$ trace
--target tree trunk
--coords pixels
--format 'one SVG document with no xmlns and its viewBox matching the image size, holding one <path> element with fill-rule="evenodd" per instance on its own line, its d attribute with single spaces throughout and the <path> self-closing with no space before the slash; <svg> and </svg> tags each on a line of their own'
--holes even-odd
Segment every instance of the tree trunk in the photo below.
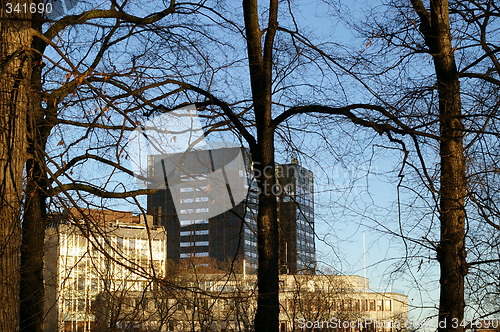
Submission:
<svg viewBox="0 0 500 332">
<path fill-rule="evenodd" d="M 277 207 L 277 202 L 273 191 L 275 184 L 274 141 L 274 136 L 270 127 L 264 134 L 263 132 L 258 144 L 259 156 L 252 157 L 257 161 L 256 166 L 257 174 L 261 174 L 258 184 L 260 192 L 259 197 L 259 205 L 257 218 L 258 256 L 258 296 L 256 316 L 254 321 L 255 327 L 255 331 L 278 331 L 279 311 L 279 301 L 278 286 L 279 282 L 278 267 L 278 253 L 279 249 L 278 238 Z"/>
<path fill-rule="evenodd" d="M 464 280 L 467 270 L 465 243 L 465 216 L 466 170 L 463 139 L 464 129 L 462 121 L 462 112 L 459 77 L 455 61 L 450 30 L 450 23 L 447 0 L 432 0 L 430 12 L 425 19 L 425 14 L 419 13 L 422 20 L 421 28 L 433 59 L 436 74 L 439 99 L 440 137 L 441 137 L 440 148 L 441 177 L 440 182 L 440 241 L 437 251 L 437 258 L 440 265 L 440 288 L 439 321 L 438 331 L 464 331 L 462 324 L 464 317 Z M 415 3 L 421 3 L 416 1 L 412 1 L 416 10 Z"/>
<path fill-rule="evenodd" d="M 0 331 L 17 331 L 19 327 L 19 284 L 20 276 L 19 269 L 20 247 L 21 237 L 20 232 L 21 204 L 23 184 L 23 169 L 26 158 L 26 116 L 29 105 L 29 88 L 31 64 L 31 59 L 28 49 L 31 40 L 29 27 L 31 26 L 29 13 L 9 14 L 6 9 L 9 1 L 1 0 L 0 21 L 0 137 L 0 241 L 0 297 L 2 301 L 0 308 Z M 22 3 L 27 1 L 10 2 L 11 4 Z"/>
<path fill-rule="evenodd" d="M 277 202 L 273 190 L 275 185 L 274 130 L 272 123 L 272 55 L 277 24 L 277 14 L 278 0 L 270 0 L 268 24 L 263 45 L 262 41 L 262 33 L 259 23 L 258 0 L 243 0 L 243 9 L 246 35 L 252 97 L 257 129 L 257 147 L 251 151 L 255 166 L 257 183 L 260 191 L 257 221 L 258 256 L 258 292 L 257 309 L 254 321 L 255 331 L 264 332 L 277 332 L 279 328 L 279 296 L 278 292 L 279 284 L 278 254 L 279 250 L 278 237 Z"/>
<path fill-rule="evenodd" d="M 53 126 L 52 117 L 48 114 L 56 114 L 50 102 L 46 113 L 41 107 L 41 101 L 42 85 L 41 81 L 42 65 L 42 56 L 45 45 L 41 40 L 35 37 L 32 43 L 32 48 L 37 50 L 32 57 L 33 67 L 31 75 L 30 108 L 27 115 L 27 133 L 28 139 L 27 143 L 28 159 L 26 165 L 26 183 L 24 209 L 22 226 L 20 300 L 20 331 L 26 331 L 41 332 L 43 328 L 44 302 L 43 265 L 44 243 L 46 220 L 46 205 L 48 182 L 45 170 L 45 159 L 43 155 L 48 137 Z M 41 15 L 32 15 L 32 28 L 41 31 Z"/>
<path fill-rule="evenodd" d="M 20 331 L 42 331 L 43 326 L 44 306 L 43 262 L 44 244 L 44 233 L 46 222 L 46 198 L 45 187 L 46 182 L 44 169 L 39 161 L 31 159 L 27 162 L 26 167 L 28 175 L 28 179 L 26 187 L 26 197 L 22 228 L 21 265 L 20 304 Z"/>
</svg>

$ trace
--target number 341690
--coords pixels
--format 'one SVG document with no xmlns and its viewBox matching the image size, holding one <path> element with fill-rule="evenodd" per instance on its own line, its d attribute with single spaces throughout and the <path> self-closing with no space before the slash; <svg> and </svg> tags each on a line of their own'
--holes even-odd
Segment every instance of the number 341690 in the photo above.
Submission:
<svg viewBox="0 0 500 332">
<path fill-rule="evenodd" d="M 52 4 L 50 2 L 44 3 L 22 3 L 24 4 L 6 2 L 6 13 L 10 14 L 15 13 L 30 13 L 34 14 L 37 13 L 41 14 L 44 13 L 48 14 L 52 12 L 53 8 Z"/>
</svg>

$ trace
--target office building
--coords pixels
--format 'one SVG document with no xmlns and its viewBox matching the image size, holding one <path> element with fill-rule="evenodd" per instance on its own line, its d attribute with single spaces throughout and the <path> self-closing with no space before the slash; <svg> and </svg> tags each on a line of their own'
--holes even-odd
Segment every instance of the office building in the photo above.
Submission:
<svg viewBox="0 0 500 332">
<path fill-rule="evenodd" d="M 252 180 L 251 164 L 248 152 L 239 148 L 222 148 L 213 151 L 213 155 L 205 150 L 200 150 L 163 156 L 150 156 L 148 173 L 150 178 L 168 182 L 160 184 L 169 189 L 160 189 L 154 194 L 148 196 L 148 213 L 156 216 L 156 223 L 165 226 L 168 236 L 168 258 L 175 262 L 187 257 L 209 257 L 219 262 L 217 268 L 222 268 L 230 262 L 237 262 L 236 267 L 245 264 L 246 273 L 255 273 L 257 266 L 257 253 L 256 224 L 258 197 L 255 181 Z M 276 165 L 276 178 L 282 189 L 278 197 L 278 209 L 280 246 L 279 250 L 280 272 L 293 274 L 300 273 L 314 273 L 316 264 L 314 234 L 314 184 L 313 173 L 293 160 L 290 164 Z M 246 199 L 224 212 L 216 215 L 211 210 L 220 207 L 216 197 L 207 197 L 210 175 L 216 170 L 223 169 L 241 150 L 245 154 L 243 170 L 228 169 L 224 179 L 233 178 L 233 184 L 239 181 L 248 189 Z M 224 194 L 217 191 L 217 195 Z"/>
<path fill-rule="evenodd" d="M 109 306 L 98 299 L 113 294 L 115 302 L 124 294 L 136 293 L 141 294 L 153 291 L 155 286 L 153 281 L 163 278 L 166 274 L 166 234 L 163 227 L 152 225 L 152 216 L 135 216 L 129 212 L 83 209 L 71 209 L 64 215 L 55 215 L 53 225 L 46 230 L 44 260 L 45 314 L 44 331 L 76 331 L 80 332 L 95 331 L 96 315 L 103 313 Z"/>
<path fill-rule="evenodd" d="M 257 211 L 257 199 L 254 181 L 249 180 L 250 164 L 247 150 L 237 148 L 221 148 L 214 150 L 196 150 L 184 153 L 149 156 L 148 177 L 160 182 L 156 183 L 152 180 L 148 186 L 154 188 L 161 187 L 156 193 L 148 196 L 148 213 L 155 216 L 155 224 L 164 225 L 168 233 L 167 257 L 173 262 L 192 257 L 199 259 L 205 257 L 216 262 L 217 268 L 232 267 L 242 267 L 248 273 L 256 272 L 257 265 L 256 217 Z M 239 156 L 243 156 L 241 165 L 231 165 Z M 222 181 L 222 185 L 212 182 L 216 180 Z"/>
<path fill-rule="evenodd" d="M 280 304 L 279 323 L 279 332 L 304 331 L 375 332 L 399 332 L 407 330 L 408 310 L 407 296 L 396 292 L 375 292 L 368 290 L 368 279 L 356 276 L 322 275 L 292 275 L 288 274 L 279 276 L 279 300 Z M 148 303 L 147 307 L 148 325 L 158 328 L 162 325 L 172 332 L 195 331 L 252 331 L 257 302 L 257 281 L 255 275 L 250 275 L 219 272 L 206 274 L 199 268 L 175 280 L 179 286 L 174 292 L 171 288 L 164 288 L 155 293 L 162 295 L 147 294 Z M 128 310 L 121 312 L 120 331 L 147 331 L 145 322 L 131 322 L 129 317 L 137 317 L 137 306 L 130 306 Z"/>
</svg>

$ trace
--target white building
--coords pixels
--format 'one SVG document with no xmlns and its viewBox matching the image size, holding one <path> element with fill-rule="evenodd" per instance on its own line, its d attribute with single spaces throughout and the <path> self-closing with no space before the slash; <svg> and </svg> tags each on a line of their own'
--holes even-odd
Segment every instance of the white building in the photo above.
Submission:
<svg viewBox="0 0 500 332">
<path fill-rule="evenodd" d="M 46 316 L 44 326 L 44 331 L 90 331 L 95 324 L 95 312 L 101 310 L 96 299 L 99 295 L 149 291 L 153 290 L 152 280 L 164 278 L 166 271 L 166 234 L 162 226 L 153 226 L 150 218 L 135 216 L 128 212 L 82 209 L 71 209 L 66 217 L 58 216 L 61 222 L 46 230 L 45 243 L 44 271 Z"/>
<path fill-rule="evenodd" d="M 320 275 L 280 275 L 280 284 L 279 297 L 280 307 L 279 322 L 280 332 L 305 331 L 370 332 L 398 332 L 407 330 L 408 300 L 406 295 L 392 292 L 376 292 L 368 290 L 368 279 L 356 276 Z M 253 331 L 253 322 L 257 301 L 257 281 L 255 275 L 216 273 L 200 266 L 191 270 L 182 272 L 176 276 L 170 276 L 159 290 L 142 300 L 148 312 L 150 326 L 154 326 L 159 329 L 153 331 L 171 331 L 175 332 L 202 331 L 234 332 Z M 130 322 L 126 317 L 138 317 L 137 313 L 132 312 L 139 307 L 129 306 L 130 311 L 121 311 L 121 326 L 130 328 L 123 328 L 118 331 L 129 331 L 131 326 L 137 331 L 150 331 L 144 323 Z M 138 299 L 137 294 L 130 294 L 130 300 Z"/>
</svg>

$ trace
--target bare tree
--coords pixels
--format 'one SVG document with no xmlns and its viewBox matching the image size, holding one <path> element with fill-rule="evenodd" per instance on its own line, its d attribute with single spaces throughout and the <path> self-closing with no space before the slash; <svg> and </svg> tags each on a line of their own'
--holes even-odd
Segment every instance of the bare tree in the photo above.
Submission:
<svg viewBox="0 0 500 332">
<path fill-rule="evenodd" d="M 3 90 L 2 114 L 5 121 L 5 143 L 2 153 L 7 153 L 2 182 L 6 206 L 16 214 L 4 214 L 8 220 L 2 239 L 5 243 L 5 270 L 1 276 L 7 276 L 5 293 L 7 298 L 18 291 L 20 281 L 20 293 L 11 300 L 20 299 L 20 329 L 41 330 L 43 317 L 43 252 L 44 232 L 47 222 L 47 199 L 54 194 L 54 183 L 61 183 L 59 177 L 83 157 L 79 157 L 64 163 L 68 166 L 57 165 L 54 155 L 46 155 L 47 144 L 51 145 L 55 130 L 63 124 L 67 124 L 85 128 L 89 123 L 69 120 L 73 116 L 64 111 L 64 105 L 74 105 L 79 103 L 74 97 L 78 93 L 87 94 L 80 101 L 86 103 L 85 99 L 91 95 L 103 102 L 102 109 L 93 120 L 98 120 L 117 100 L 112 101 L 92 84 L 110 82 L 112 86 L 126 89 L 121 97 L 125 99 L 147 90 L 149 86 L 132 87 L 123 81 L 134 81 L 133 75 L 140 73 L 139 65 L 132 63 L 131 70 L 127 73 L 105 69 L 104 58 L 112 49 L 129 37 L 136 37 L 164 18 L 173 13 L 182 15 L 191 12 L 189 5 L 183 8 L 174 1 L 155 11 L 139 16 L 126 13 L 127 0 L 120 4 L 113 2 L 105 9 L 88 8 L 79 14 L 62 17 L 55 21 L 45 22 L 42 15 L 46 7 L 39 4 L 25 2 L 17 3 L 2 2 L 2 81 L 5 86 Z M 102 43 L 99 35 L 94 39 L 81 40 L 88 48 L 88 52 L 79 58 L 69 53 L 73 46 L 63 42 L 69 29 L 75 26 L 86 27 L 87 32 L 102 34 Z M 2 319 L 2 324 L 17 324 L 19 305 L 6 306 L 13 317 Z M 17 163 L 25 163 L 26 179 L 23 212 L 21 217 L 22 167 Z M 99 156 L 90 154 L 86 150 L 84 159 L 92 158 L 99 160 Z M 67 142 L 69 147 L 78 146 L 78 142 Z M 35 14 L 29 14 L 33 5 L 37 5 Z M 114 128 L 127 128 L 123 122 Z M 20 251 L 21 263 L 15 263 Z M 89 122 L 92 127 L 99 127 L 99 124 Z M 19 265 L 22 278 L 19 282 Z M 156 81 L 153 86 L 162 85 Z M 20 230 L 22 224 L 22 244 Z"/>
<path fill-rule="evenodd" d="M 199 3 L 183 4 L 172 2 L 161 11 L 139 17 L 128 13 L 130 2 L 112 2 L 107 9 L 89 9 L 80 14 L 67 16 L 49 24 L 45 33 L 36 25 L 37 38 L 33 48 L 39 56 L 52 49 L 44 58 L 47 63 L 45 71 L 33 65 L 32 86 L 39 90 L 42 80 L 47 88 L 37 92 L 36 111 L 27 115 L 31 160 L 26 164 L 28 177 L 25 211 L 23 222 L 23 284 L 21 293 L 23 304 L 26 326 L 41 326 L 40 302 L 31 295 L 43 296 L 40 274 L 43 232 L 47 196 L 63 197 L 74 204 L 102 205 L 104 200 L 129 199 L 149 192 L 145 190 L 129 190 L 112 176 L 116 170 L 132 175 L 123 164 L 125 133 L 152 115 L 194 102 L 210 121 L 211 131 L 232 130 L 250 148 L 259 187 L 258 230 L 259 254 L 258 287 L 259 293 L 255 325 L 257 331 L 277 331 L 279 313 L 278 288 L 278 227 L 276 198 L 271 189 L 275 186 L 275 141 L 302 125 L 294 121 L 299 115 L 324 121 L 339 118 L 387 137 L 401 148 L 405 156 L 404 164 L 416 168 L 429 193 L 440 220 L 440 236 L 438 245 L 409 239 L 436 250 L 442 273 L 441 288 L 440 321 L 463 318 L 464 300 L 464 279 L 468 265 L 465 259 L 466 196 L 468 187 L 466 153 L 477 140 L 464 139 L 470 128 L 463 125 L 466 118 L 484 125 L 480 132 L 494 136 L 496 106 L 490 107 L 487 123 L 478 120 L 484 115 L 464 114 L 462 102 L 463 94 L 460 78 L 479 79 L 494 86 L 497 82 L 496 49 L 486 38 L 488 18 L 494 16 L 496 5 L 488 1 L 487 16 L 454 3 L 451 12 L 460 14 L 486 32 L 477 42 L 483 53 L 461 71 L 457 68 L 447 1 L 433 0 L 427 8 L 421 1 L 411 1 L 402 7 L 404 28 L 393 33 L 376 32 L 368 41 L 367 45 L 383 38 L 391 47 L 399 46 L 398 33 L 412 32 L 408 43 L 412 54 L 427 54 L 433 62 L 432 84 L 420 88 L 420 94 L 402 89 L 388 98 L 369 85 L 383 75 L 367 65 L 377 60 L 361 57 L 340 62 L 332 51 L 317 46 L 302 34 L 293 17 L 292 9 L 275 0 L 271 0 L 264 5 L 255 0 L 244 0 L 241 6 Z M 304 84 L 306 91 L 322 90 L 320 83 L 309 83 L 303 75 L 298 79 L 290 73 L 315 68 L 323 79 L 340 73 L 361 86 L 372 98 L 363 103 L 346 98 L 337 100 L 305 97 L 296 86 Z M 471 196 L 485 222 L 494 228 L 496 209 L 491 209 L 494 193 L 488 191 L 482 201 L 475 190 Z M 425 143 L 439 150 L 438 176 L 429 173 L 428 162 L 420 149 Z M 86 178 L 77 171 L 94 162 L 109 171 L 106 178 Z M 193 13 L 193 20 L 176 18 L 171 25 L 161 23 L 162 18 Z M 77 33 L 85 42 L 87 53 L 75 44 L 71 33 Z M 235 81 L 242 92 L 251 89 L 251 95 L 232 96 Z M 115 45 L 121 53 L 128 40 L 132 46 L 122 56 L 114 57 Z M 416 163 L 409 162 L 407 147 L 413 144 Z M 220 59 L 206 55 L 214 46 L 220 48 Z M 473 72 L 489 60 L 495 69 Z M 387 72 L 407 66 L 409 62 L 397 62 Z M 249 71 L 231 70 L 244 62 Z M 118 68 L 114 60 L 125 59 L 125 66 Z M 421 96 L 430 96 L 424 103 L 417 102 Z M 491 266 L 491 262 L 479 262 L 473 265 Z M 491 87 L 490 96 L 497 90 Z M 73 135 L 66 128 L 74 128 Z M 48 154 L 47 144 L 53 149 Z M 220 83 L 221 76 L 228 80 Z"/>
<path fill-rule="evenodd" d="M 494 3 L 433 1 L 427 2 L 411 1 L 407 3 L 388 3 L 388 11 L 379 16 L 375 15 L 357 29 L 363 33 L 366 42 L 352 61 L 341 62 L 322 49 L 317 50 L 331 65 L 350 75 L 372 97 L 372 103 L 381 105 L 379 109 L 371 114 L 356 112 L 356 117 L 369 123 L 395 127 L 379 127 L 381 133 L 387 133 L 390 140 L 400 146 L 403 158 L 398 191 L 405 187 L 418 198 L 408 204 L 417 207 L 416 202 L 421 201 L 428 207 L 420 218 L 427 220 L 426 229 L 413 224 L 421 232 L 417 238 L 399 215 L 399 230 L 391 230 L 379 224 L 386 231 L 402 235 L 408 253 L 414 249 L 408 249 L 411 242 L 422 248 L 425 256 L 436 254 L 440 272 L 439 330 L 463 330 L 465 303 L 465 282 L 470 267 L 476 269 L 474 280 L 482 279 L 486 274 L 479 272 L 482 266 L 487 270 L 499 264 L 497 252 L 498 245 L 497 208 L 492 199 L 496 192 L 494 183 L 498 181 L 498 159 L 494 141 L 498 140 L 497 55 L 497 15 Z M 487 277 L 475 287 L 493 290 L 497 281 Z M 410 170 L 416 171 L 417 180 L 425 186 L 420 189 L 412 182 L 406 183 Z M 438 237 L 433 234 L 435 216 L 439 218 Z M 411 259 L 407 254 L 402 265 L 408 266 Z M 421 257 L 416 260 L 418 270 L 424 261 Z M 404 208 L 399 200 L 398 213 Z M 476 311 L 481 305 L 471 303 Z M 328 114 L 328 109 L 317 108 Z M 480 257 L 479 251 L 489 257 Z M 424 66 L 421 61 L 429 61 Z"/>
</svg>

